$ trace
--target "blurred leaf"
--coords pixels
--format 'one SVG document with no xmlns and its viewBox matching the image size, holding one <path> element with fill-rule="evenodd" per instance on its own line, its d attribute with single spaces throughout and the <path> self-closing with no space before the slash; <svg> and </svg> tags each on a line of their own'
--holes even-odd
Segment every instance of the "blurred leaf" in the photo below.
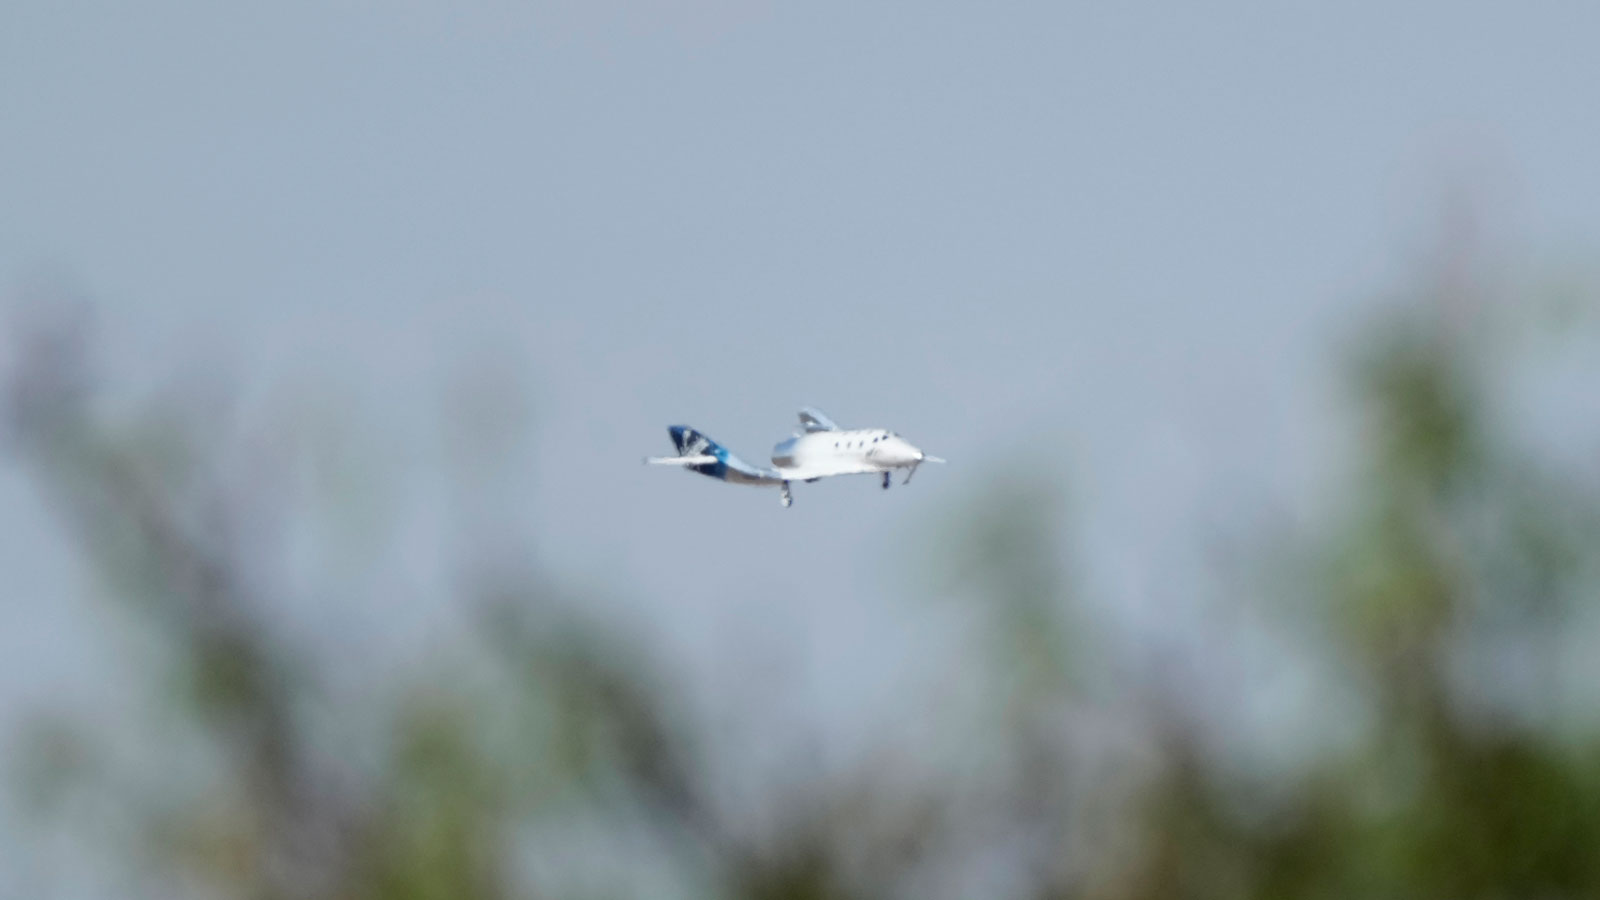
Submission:
<svg viewBox="0 0 1600 900">
<path fill-rule="evenodd" d="M 101 773 L 104 766 L 94 752 L 92 743 L 73 721 L 54 714 L 37 714 L 23 723 L 17 742 L 18 746 L 7 773 L 25 811 L 36 816 L 48 816 L 60 810 L 70 793 Z"/>
</svg>

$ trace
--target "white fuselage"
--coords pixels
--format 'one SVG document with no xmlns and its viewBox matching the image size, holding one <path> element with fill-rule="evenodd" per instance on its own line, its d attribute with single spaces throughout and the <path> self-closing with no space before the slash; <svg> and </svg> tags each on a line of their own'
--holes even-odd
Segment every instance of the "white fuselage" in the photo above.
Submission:
<svg viewBox="0 0 1600 900">
<path fill-rule="evenodd" d="M 893 432 L 884 429 L 814 431 L 793 436 L 775 446 L 772 455 L 772 464 L 789 479 L 802 480 L 833 475 L 878 472 L 915 466 L 926 458 L 920 450 Z"/>
</svg>

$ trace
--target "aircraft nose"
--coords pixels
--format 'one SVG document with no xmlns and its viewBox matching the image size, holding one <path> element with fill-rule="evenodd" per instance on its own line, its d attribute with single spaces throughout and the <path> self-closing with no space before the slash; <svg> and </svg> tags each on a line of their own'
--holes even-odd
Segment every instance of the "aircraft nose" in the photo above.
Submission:
<svg viewBox="0 0 1600 900">
<path fill-rule="evenodd" d="M 894 449 L 897 462 L 904 464 L 919 462 L 925 457 L 924 453 L 918 448 L 902 438 L 897 438 Z"/>
</svg>

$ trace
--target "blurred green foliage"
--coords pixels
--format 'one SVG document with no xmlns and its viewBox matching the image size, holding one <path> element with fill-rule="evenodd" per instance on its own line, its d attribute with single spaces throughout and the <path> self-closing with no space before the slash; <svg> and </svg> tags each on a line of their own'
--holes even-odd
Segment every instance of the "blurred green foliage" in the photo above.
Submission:
<svg viewBox="0 0 1600 900">
<path fill-rule="evenodd" d="M 95 411 L 92 344 L 82 316 L 32 324 L 7 390 L 11 446 L 109 592 L 162 635 L 168 669 L 187 727 L 161 731 L 175 761 L 196 741 L 214 763 L 187 775 L 201 788 L 142 803 L 93 748 L 104 736 L 51 712 L 11 774 L 37 822 L 65 816 L 85 855 L 120 853 L 67 811 L 73 789 L 101 794 L 143 833 L 131 852 L 147 893 L 259 898 L 412 898 L 667 895 L 791 898 L 994 894 L 1094 898 L 1600 897 L 1600 717 L 1551 700 L 1569 676 L 1558 644 L 1600 598 L 1600 507 L 1593 484 L 1531 456 L 1491 413 L 1503 365 L 1429 309 L 1406 311 L 1371 332 L 1351 369 L 1362 469 L 1336 496 L 1282 590 L 1276 638 L 1327 663 L 1313 670 L 1343 683 L 1314 686 L 1303 702 L 1321 704 L 1339 690 L 1357 698 L 1357 738 L 1272 775 L 1254 773 L 1211 736 L 1219 725 L 1195 684 L 1228 684 L 1203 655 L 1164 667 L 1157 652 L 1129 659 L 1112 650 L 1063 557 L 1066 511 L 1057 494 L 1030 480 L 997 481 L 956 515 L 939 556 L 979 635 L 955 663 L 984 703 L 935 709 L 967 743 L 940 755 L 938 778 L 905 778 L 885 767 L 819 774 L 801 791 L 772 791 L 772 827 L 755 828 L 727 801 L 726 748 L 686 700 L 670 667 L 624 636 L 563 611 L 551 579 L 528 572 L 465 579 L 461 598 L 480 626 L 461 662 L 418 667 L 379 709 L 344 708 L 322 681 L 322 661 L 279 628 L 269 587 L 253 572 L 250 485 L 228 483 L 205 443 L 168 409 L 120 430 Z M 316 713 L 376 721 L 347 766 L 313 723 Z M 1481 661 L 1503 651 L 1527 674 L 1522 693 L 1488 691 L 1496 676 Z"/>
</svg>

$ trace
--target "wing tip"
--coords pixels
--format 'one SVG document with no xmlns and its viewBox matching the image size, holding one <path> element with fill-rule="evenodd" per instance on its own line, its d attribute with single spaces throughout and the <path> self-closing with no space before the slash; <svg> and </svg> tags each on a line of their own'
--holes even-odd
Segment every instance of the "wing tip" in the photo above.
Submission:
<svg viewBox="0 0 1600 900">
<path fill-rule="evenodd" d="M 815 406 L 804 406 L 798 412 L 799 418 L 806 431 L 828 431 L 839 430 L 839 426 L 828 416 Z"/>
</svg>

